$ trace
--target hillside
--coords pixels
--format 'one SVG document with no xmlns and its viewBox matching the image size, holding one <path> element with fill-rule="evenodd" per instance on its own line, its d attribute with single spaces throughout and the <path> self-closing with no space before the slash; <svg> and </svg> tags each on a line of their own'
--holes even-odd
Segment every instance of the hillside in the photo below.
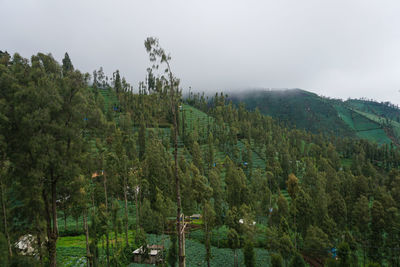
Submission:
<svg viewBox="0 0 400 267">
<path fill-rule="evenodd" d="M 326 133 L 344 137 L 356 137 L 364 139 L 380 144 L 399 143 L 400 133 L 400 110 L 389 103 L 380 103 L 372 101 L 352 99 L 345 101 L 320 97 L 316 94 L 300 89 L 287 89 L 285 90 L 250 90 L 243 93 L 230 93 L 229 97 L 235 105 L 242 101 L 248 110 L 253 110 L 257 107 L 262 114 L 268 115 L 278 119 L 288 125 L 316 133 Z"/>
<path fill-rule="evenodd" d="M 338 135 L 345 136 L 354 136 L 354 132 L 350 129 L 348 125 L 339 118 L 336 110 L 332 105 L 328 105 L 326 100 L 313 93 L 298 89 L 284 90 L 260 91 L 253 90 L 240 94 L 229 94 L 230 98 L 236 104 L 242 101 L 248 109 L 253 110 L 258 107 L 261 113 L 277 118 L 289 125 L 308 130 L 315 133 L 324 132 L 331 132 Z"/>
<path fill-rule="evenodd" d="M 71 68 L 66 55 L 61 66 L 52 56 L 39 53 L 29 60 L 21 60 L 19 56 L 0 58 L 0 149 L 2 208 L 0 216 L 0 245 L 4 247 L 0 262 L 10 261 L 9 266 L 143 266 L 151 261 L 164 265 L 176 266 L 176 262 L 185 260 L 188 266 L 232 266 L 236 257 L 239 267 L 252 260 L 251 266 L 264 266 L 277 258 L 306 261 L 312 266 L 320 266 L 331 261 L 336 249 L 345 251 L 338 259 L 342 264 L 346 259 L 342 255 L 350 255 L 353 267 L 379 261 L 384 266 L 398 266 L 400 256 L 398 248 L 400 217 L 400 151 L 391 146 L 381 146 L 368 141 L 317 134 L 288 127 L 269 116 L 231 105 L 222 92 L 208 102 L 198 95 L 186 100 L 182 99 L 176 82 L 158 79 L 159 90 L 142 88 L 138 94 L 121 84 L 117 74 L 113 85 L 98 79 L 91 87 L 80 72 Z M 385 107 L 371 105 L 367 102 L 345 102 L 321 98 L 314 94 L 299 90 L 277 93 L 269 98 L 257 93 L 244 99 L 266 112 L 277 114 L 283 109 L 282 120 L 299 127 L 319 127 L 323 130 L 362 137 L 381 143 L 396 140 L 399 127 L 395 108 L 386 116 Z M 34 250 L 27 255 L 22 247 L 13 246 L 21 241 Z M 139 248 L 152 248 L 153 257 L 148 260 L 146 253 Z M 374 242 L 379 251 L 367 245 Z M 269 104 L 263 105 L 262 99 L 269 99 Z"/>
</svg>

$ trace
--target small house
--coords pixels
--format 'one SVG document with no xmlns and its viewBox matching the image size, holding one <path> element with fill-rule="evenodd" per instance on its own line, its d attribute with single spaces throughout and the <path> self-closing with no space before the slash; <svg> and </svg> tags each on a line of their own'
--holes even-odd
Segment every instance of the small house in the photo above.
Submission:
<svg viewBox="0 0 400 267">
<path fill-rule="evenodd" d="M 160 245 L 147 245 L 147 249 L 144 249 L 143 246 L 133 251 L 134 258 L 134 262 L 136 263 L 155 264 L 161 264 L 163 259 L 162 258 L 162 252 L 164 249 L 164 247 Z"/>
<path fill-rule="evenodd" d="M 248 225 L 254 225 L 252 226 L 256 225 L 256 222 L 255 221 L 251 221 L 247 222 Z M 243 219 L 239 219 L 239 223 L 242 224 L 246 223 L 244 222 L 246 221 Z"/>
</svg>

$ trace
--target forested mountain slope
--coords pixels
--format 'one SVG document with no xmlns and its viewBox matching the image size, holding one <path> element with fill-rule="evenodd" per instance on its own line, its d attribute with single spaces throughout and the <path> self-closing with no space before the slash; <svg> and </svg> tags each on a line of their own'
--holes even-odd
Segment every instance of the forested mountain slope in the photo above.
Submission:
<svg viewBox="0 0 400 267">
<path fill-rule="evenodd" d="M 344 137 L 356 137 L 363 138 L 381 144 L 399 143 L 399 126 L 400 110 L 395 106 L 389 103 L 380 103 L 372 101 L 362 100 L 349 100 L 345 101 L 334 99 L 324 98 L 312 93 L 299 89 L 287 89 L 283 90 L 250 90 L 240 93 L 231 92 L 228 97 L 236 104 L 240 102 L 244 103 L 246 107 L 251 110 L 258 108 L 262 114 L 269 115 L 280 120 L 288 125 L 318 133 L 332 134 Z"/>
<path fill-rule="evenodd" d="M 293 266 L 305 266 L 304 260 L 314 266 L 341 264 L 355 266 L 372 263 L 395 266 L 400 263 L 400 205 L 400 151 L 393 146 L 328 134 L 318 134 L 285 125 L 261 112 L 248 110 L 242 105 L 235 106 L 222 94 L 217 94 L 209 101 L 199 95 L 192 95 L 187 99 L 181 98 L 178 81 L 169 68 L 167 77 L 153 68 L 135 93 L 116 70 L 110 84 L 100 69 L 94 73 L 92 83 L 88 76 L 75 69 L 67 54 L 60 65 L 52 56 L 40 53 L 27 60 L 16 54 L 0 53 L 0 178 L 1 196 L 0 229 L 1 261 L 16 266 L 84 266 L 143 266 L 132 257 L 132 252 L 142 246 L 153 245 L 166 246 L 160 257 L 166 265 L 175 266 L 179 257 L 177 227 L 181 212 L 186 216 L 186 266 L 265 266 L 276 262 Z M 397 122 L 395 114 L 383 123 L 377 120 L 382 116 L 377 109 L 373 118 L 367 109 L 351 108 L 342 103 L 326 107 L 315 95 L 300 92 L 305 101 L 303 108 L 323 109 L 332 114 L 339 114 L 338 109 L 346 108 L 348 122 L 338 116 L 330 122 L 344 129 L 367 127 L 353 119 L 358 114 L 379 125 Z M 24 236 L 32 239 L 30 253 L 26 254 L 14 245 Z M 321 114 L 315 112 L 313 119 L 322 119 Z"/>
</svg>

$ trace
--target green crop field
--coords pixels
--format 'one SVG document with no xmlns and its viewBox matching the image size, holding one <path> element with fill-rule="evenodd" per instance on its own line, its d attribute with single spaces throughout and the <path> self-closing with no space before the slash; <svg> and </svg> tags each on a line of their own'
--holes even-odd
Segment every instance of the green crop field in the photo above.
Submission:
<svg viewBox="0 0 400 267">
<path fill-rule="evenodd" d="M 59 219 L 60 231 L 64 236 L 60 238 L 57 247 L 57 257 L 60 266 L 85 266 L 86 262 L 85 253 L 85 237 L 80 229 L 82 229 L 82 218 L 79 218 L 77 226 L 75 220 L 69 215 L 66 221 L 67 229 L 65 229 L 62 212 L 59 212 Z M 346 125 L 356 133 L 358 137 L 373 140 L 378 143 L 389 143 L 390 141 L 385 132 L 381 127 L 380 123 L 381 117 L 361 111 L 349 109 L 344 105 L 335 105 L 339 118 L 346 123 Z M 203 154 L 207 153 L 208 146 L 205 142 L 207 137 L 208 127 L 215 123 L 214 119 L 203 112 L 189 105 L 184 104 L 181 112 L 184 112 L 185 120 L 185 131 L 197 131 L 201 143 L 200 148 Z M 211 262 L 211 266 L 229 266 L 233 264 L 233 252 L 227 246 L 227 227 L 223 226 L 212 231 L 211 240 L 213 257 Z M 206 266 L 205 258 L 204 237 L 202 230 L 196 230 L 187 236 L 186 243 L 187 266 Z M 259 168 L 263 174 L 266 168 L 265 159 L 265 146 L 258 146 L 252 141 L 251 143 L 253 167 L 253 173 Z M 269 266 L 269 253 L 264 249 L 256 248 L 256 266 Z M 149 244 L 162 244 L 167 247 L 169 246 L 169 237 L 160 235 L 148 234 L 147 236 Z M 157 136 L 170 139 L 171 128 L 147 128 L 147 131 L 153 131 Z M 215 164 L 222 165 L 225 159 L 228 154 L 215 145 Z M 180 154 L 184 154 L 185 158 L 190 161 L 192 157 L 188 150 L 184 146 L 182 139 L 179 136 L 178 145 Z M 238 140 L 236 147 L 239 151 L 239 163 L 243 164 L 242 160 L 243 154 L 246 150 L 245 140 Z M 265 242 L 265 234 L 261 229 L 256 235 L 258 247 Z M 129 219 L 130 225 L 135 225 L 135 220 L 134 203 L 130 203 L 130 214 Z M 106 106 L 111 109 L 112 105 L 117 102 L 110 95 L 104 94 Z M 303 142 L 300 148 L 303 154 L 307 154 L 311 144 Z M 280 191 L 290 205 L 291 199 L 286 189 Z M 243 254 L 241 250 L 238 250 L 238 258 L 240 266 L 244 264 Z M 101 255 L 100 260 L 104 260 L 103 242 L 100 242 L 98 246 Z M 129 230 L 129 241 L 133 244 L 135 230 Z M 351 159 L 342 159 L 342 166 L 351 166 Z M 83 234 L 76 236 L 66 236 L 71 231 Z M 222 169 L 223 186 L 225 182 L 225 168 Z M 120 243 L 124 241 L 124 235 L 120 234 L 119 239 Z M 130 267 L 147 265 L 131 263 Z M 393 124 L 400 129 L 400 123 L 394 122 Z M 169 151 L 172 152 L 172 146 Z M 122 208 L 120 211 L 122 217 Z"/>
<path fill-rule="evenodd" d="M 68 214 L 66 221 L 66 225 L 65 226 L 64 219 L 64 213 L 60 210 L 57 215 L 58 217 L 58 226 L 59 232 L 61 236 L 68 236 L 72 232 L 75 236 L 78 232 L 78 234 L 84 234 L 83 231 L 83 217 L 79 216 L 78 221 Z M 128 213 L 130 216 L 128 217 L 129 223 L 133 225 L 134 224 L 136 223 L 136 216 L 135 218 L 136 208 L 135 203 L 133 202 L 128 201 Z M 119 203 L 120 208 L 118 212 L 118 217 L 123 217 L 124 215 L 124 202 L 122 201 L 118 201 Z M 89 214 L 88 222 L 90 222 L 90 211 Z"/>
<path fill-rule="evenodd" d="M 394 120 L 393 120 L 369 113 L 357 110 L 355 111 L 371 120 L 376 122 L 382 125 L 383 124 L 388 124 L 393 130 L 395 137 L 399 139 L 400 137 L 400 123 Z"/>
<path fill-rule="evenodd" d="M 392 120 L 394 120 L 398 122 L 400 121 L 400 111 L 398 108 L 398 106 L 388 105 L 384 103 L 372 102 L 374 101 L 358 100 L 353 99 L 351 100 L 347 100 L 345 103 L 353 108 L 357 109 L 357 110 L 382 117 L 388 118 Z"/>
<path fill-rule="evenodd" d="M 188 238 L 186 241 L 186 252 L 187 258 L 186 262 L 187 266 L 207 266 L 205 259 L 205 249 L 204 245 L 197 241 Z M 212 255 L 211 266 L 219 267 L 222 266 L 233 266 L 233 250 L 226 248 L 218 248 L 212 245 Z M 269 266 L 269 253 L 265 249 L 255 248 L 256 260 L 256 266 Z M 149 239 L 152 243 L 163 244 L 167 247 L 169 246 L 169 240 L 166 235 L 163 243 L 162 236 L 150 235 Z M 243 255 L 242 250 L 237 250 L 239 266 L 244 266 L 244 259 Z M 133 263 L 128 266 L 132 267 L 141 266 L 147 266 L 144 264 L 137 264 Z"/>
<path fill-rule="evenodd" d="M 118 102 L 119 104 L 117 97 L 113 91 L 109 89 L 98 89 L 98 92 L 103 96 L 105 105 L 105 110 L 107 111 L 111 110 L 114 106 L 118 106 Z"/>
<path fill-rule="evenodd" d="M 64 226 L 63 213 L 59 211 L 59 227 L 60 233 L 65 236 L 60 237 L 57 248 L 58 261 L 61 266 L 84 266 L 86 261 L 85 256 L 85 237 L 82 230 L 83 227 L 82 218 L 78 218 L 78 224 L 71 216 L 67 216 L 66 227 Z M 214 229 L 212 237 L 212 252 L 214 256 L 212 260 L 211 266 L 230 266 L 233 262 L 233 251 L 227 248 L 227 229 L 223 227 L 220 229 Z M 185 113 L 185 120 L 186 130 L 193 131 L 198 131 L 198 135 L 206 138 L 209 124 L 214 123 L 214 120 L 205 113 L 191 106 L 184 104 L 183 109 Z M 206 266 L 204 245 L 202 243 L 202 230 L 197 230 L 190 235 L 186 242 L 187 262 L 188 266 Z M 253 171 L 260 169 L 263 173 L 265 170 L 265 161 L 262 157 L 265 153 L 262 149 L 256 148 L 253 141 L 251 145 L 252 149 Z M 269 261 L 269 256 L 266 250 L 256 248 L 256 266 L 265 266 Z M 148 235 L 148 242 L 154 244 L 160 244 L 169 245 L 169 240 L 168 236 Z M 223 164 L 227 154 L 214 145 L 215 155 L 215 163 L 220 165 Z M 170 128 L 148 128 L 147 131 L 153 130 L 159 136 L 170 139 Z M 129 219 L 130 225 L 135 225 L 135 208 L 134 203 L 129 203 Z M 106 104 L 106 108 L 111 108 L 115 104 L 113 97 L 103 92 Z M 183 153 L 187 160 L 191 160 L 191 155 L 184 147 L 180 138 L 179 153 Z M 239 140 L 236 146 L 243 154 L 245 150 L 245 146 L 243 142 Z M 238 250 L 238 255 L 239 263 L 243 265 L 243 255 L 241 250 Z M 134 240 L 135 231 L 129 230 L 129 237 L 130 243 Z M 208 147 L 207 143 L 200 146 L 202 153 L 206 153 Z M 69 232 L 81 233 L 80 235 L 74 236 L 68 236 Z M 286 191 L 282 191 L 289 202 L 291 200 Z M 256 239 L 263 239 L 263 233 L 260 232 Z M 119 216 L 123 216 L 122 202 Z M 123 242 L 124 234 L 119 237 L 120 242 Z M 139 264 L 132 264 L 128 266 L 146 266 Z M 102 251 L 102 245 L 100 241 L 99 250 Z M 222 176 L 224 177 L 225 173 L 223 168 Z M 173 148 L 171 147 L 171 153 Z"/>
<path fill-rule="evenodd" d="M 79 235 L 81 236 L 67 237 L 61 237 L 57 245 L 57 258 L 59 266 L 86 266 L 85 235 Z M 233 264 L 233 252 L 231 249 L 224 247 L 221 248 L 216 246 L 218 242 L 223 246 L 227 246 L 227 229 L 223 229 L 213 231 L 214 235 L 219 236 L 219 238 L 213 237 L 212 255 L 211 266 L 229 266 Z M 199 241 L 203 238 L 199 229 L 192 234 L 194 238 L 188 237 L 186 240 L 186 244 L 187 266 L 207 266 L 205 259 L 205 246 Z M 147 234 L 147 240 L 148 244 L 153 244 L 164 245 L 164 247 L 168 248 L 170 244 L 169 236 L 165 235 L 161 235 Z M 255 248 L 256 260 L 256 266 L 265 266 L 269 264 L 269 254 L 265 249 L 259 248 Z M 240 249 L 237 251 L 238 255 L 238 259 L 241 266 L 244 264 L 243 252 Z M 101 241 L 98 247 L 103 259 L 104 253 L 102 246 L 104 245 Z M 129 241 L 132 242 L 134 238 L 134 231 L 129 231 Z M 148 266 L 144 264 L 137 264 L 133 263 L 128 266 Z M 123 242 L 123 238 L 119 237 L 119 242 Z"/>
<path fill-rule="evenodd" d="M 391 143 L 390 137 L 388 137 L 380 123 L 381 123 L 380 118 L 375 115 L 348 108 L 344 105 L 338 105 L 338 104 L 334 106 L 338 112 L 339 117 L 352 129 L 356 132 L 356 135 L 360 138 L 367 139 L 376 143 L 381 144 Z"/>
<path fill-rule="evenodd" d="M 289 125 L 308 130 L 315 133 L 320 133 L 320 132 L 353 138 L 356 137 L 366 139 L 379 144 L 387 144 L 392 142 L 393 138 L 400 140 L 400 111 L 396 106 L 385 103 L 380 103 L 362 100 L 350 100 L 344 101 L 333 99 L 328 99 L 306 91 L 298 89 L 290 90 L 274 90 L 268 91 L 256 90 L 236 95 L 232 93 L 229 98 L 236 104 L 240 102 L 245 103 L 247 109 L 252 110 L 258 108 L 261 113 L 271 116 Z M 390 129 L 387 128 L 389 122 Z"/>
<path fill-rule="evenodd" d="M 214 119 L 203 112 L 189 105 L 184 104 L 183 108 L 185 111 L 185 123 L 188 131 L 196 130 L 199 132 L 199 136 L 203 135 L 203 136 L 207 137 L 207 130 L 208 124 L 214 123 Z M 265 160 L 259 155 L 263 155 L 265 153 L 254 147 L 254 143 L 252 141 L 252 150 L 253 170 L 258 169 L 265 170 Z M 213 146 L 216 152 L 216 163 L 219 164 L 223 163 L 227 154 L 222 151 L 218 150 L 217 146 Z M 239 150 L 243 152 L 245 150 L 245 146 L 243 142 L 239 140 L 236 146 Z M 202 145 L 201 149 L 204 154 L 207 151 L 208 147 L 207 145 Z"/>
<path fill-rule="evenodd" d="M 257 170 L 255 169 L 260 169 L 264 171 L 266 167 L 265 160 L 260 157 L 259 153 L 255 152 L 253 148 L 255 146 L 251 146 L 252 148 L 252 155 L 253 167 L 253 171 Z M 246 148 L 245 145 L 242 141 L 238 141 L 237 146 L 242 153 L 241 152 L 241 157 L 243 157 L 242 152 L 243 154 Z"/>
<path fill-rule="evenodd" d="M 391 129 L 394 138 L 400 141 L 400 110 L 396 107 L 392 105 L 370 101 L 360 100 L 349 100 L 345 102 L 348 107 L 356 112 L 361 115 L 362 115 L 370 120 L 375 122 L 383 126 L 388 127 Z M 389 139 L 383 137 L 383 134 L 380 130 L 379 134 L 378 132 L 372 133 L 372 139 L 375 139 L 376 142 L 383 143 L 390 143 Z M 389 133 L 385 132 L 386 136 Z M 366 137 L 369 138 L 368 134 Z M 365 134 L 363 137 L 365 138 Z"/>
<path fill-rule="evenodd" d="M 213 118 L 209 116 L 205 113 L 189 105 L 185 104 L 182 105 L 181 114 L 182 112 L 184 113 L 186 130 L 187 130 L 191 131 L 196 130 L 201 141 L 205 141 L 208 136 L 208 128 L 211 123 L 213 123 Z M 180 115 L 180 120 L 182 120 L 182 118 Z"/>
<path fill-rule="evenodd" d="M 356 130 L 352 117 L 352 112 L 351 110 L 347 108 L 342 105 L 335 104 L 334 106 L 338 112 L 338 115 L 351 129 Z"/>
<path fill-rule="evenodd" d="M 383 129 L 376 129 L 374 130 L 365 131 L 359 132 L 358 131 L 357 136 L 361 138 L 370 140 L 379 144 L 390 144 L 392 141 L 389 139 Z"/>
<path fill-rule="evenodd" d="M 60 266 L 85 266 L 86 261 L 85 256 L 85 237 L 82 230 L 82 218 L 78 218 L 78 223 L 70 216 L 67 217 L 65 230 L 63 217 L 63 213 L 59 211 L 59 227 L 61 235 L 57 247 L 57 257 Z M 336 105 L 335 107 L 338 112 L 338 116 L 360 137 L 374 140 L 378 143 L 387 143 L 391 141 L 387 136 L 379 123 L 379 117 L 371 114 L 360 111 L 352 110 L 343 105 Z M 214 123 L 214 119 L 203 112 L 191 106 L 184 104 L 182 109 L 185 115 L 185 131 L 197 131 L 199 137 L 203 137 L 203 142 L 200 146 L 203 155 L 207 152 L 208 146 L 205 142 L 207 137 L 208 127 Z M 211 240 L 213 256 L 211 266 L 229 266 L 233 264 L 233 252 L 227 246 L 227 227 L 223 226 L 212 231 Z M 187 236 L 186 244 L 187 266 L 206 266 L 205 257 L 205 250 L 203 242 L 204 236 L 202 230 L 196 230 Z M 258 146 L 252 140 L 251 145 L 252 152 L 251 155 L 253 163 L 253 173 L 259 168 L 263 174 L 266 168 L 265 159 L 265 146 Z M 256 248 L 256 266 L 269 266 L 269 253 L 264 249 Z M 168 236 L 148 234 L 147 236 L 149 244 L 162 244 L 168 247 L 170 242 Z M 171 128 L 148 128 L 147 131 L 153 131 L 157 136 L 170 139 Z M 215 145 L 215 164 L 222 165 L 225 159 L 228 154 Z M 238 140 L 236 147 L 239 151 L 239 158 L 237 163 L 243 164 L 243 154 L 246 150 L 245 140 Z M 183 154 L 187 160 L 191 160 L 191 156 L 189 152 L 185 147 L 181 139 L 179 137 L 179 153 Z M 135 208 L 134 203 L 129 203 L 129 222 L 131 226 L 135 224 Z M 265 242 L 265 232 L 261 230 L 263 225 L 259 224 L 260 230 L 256 235 L 257 245 L 259 246 Z M 312 144 L 302 143 L 299 147 L 303 154 L 306 154 Z M 287 190 L 280 190 L 280 192 L 290 204 L 291 200 Z M 104 260 L 103 241 L 99 242 L 100 259 Z M 135 234 L 135 230 L 129 230 L 129 241 L 133 244 Z M 351 159 L 342 159 L 342 166 L 351 166 Z M 243 265 L 243 254 L 241 250 L 238 250 L 238 257 L 240 265 Z M 75 232 L 80 235 L 75 236 L 67 235 L 70 231 Z M 119 240 L 122 244 L 124 240 L 124 235 L 120 233 Z M 225 171 L 222 167 L 223 185 L 224 183 Z M 147 266 L 142 264 L 132 264 L 128 266 Z M 123 216 L 122 202 L 119 216 Z M 108 99 L 108 105 L 113 102 Z M 172 152 L 172 146 L 169 151 Z"/>
<path fill-rule="evenodd" d="M 240 102 L 245 103 L 247 109 L 253 110 L 257 107 L 262 114 L 269 115 L 279 120 L 297 128 L 304 129 L 316 133 L 324 132 L 329 133 L 333 133 L 340 136 L 354 137 L 354 133 L 349 128 L 338 116 L 337 112 L 329 100 L 323 98 L 313 93 L 298 89 L 290 90 L 254 91 L 249 91 L 244 94 L 236 95 L 234 93 L 229 96 L 236 105 Z"/>
</svg>

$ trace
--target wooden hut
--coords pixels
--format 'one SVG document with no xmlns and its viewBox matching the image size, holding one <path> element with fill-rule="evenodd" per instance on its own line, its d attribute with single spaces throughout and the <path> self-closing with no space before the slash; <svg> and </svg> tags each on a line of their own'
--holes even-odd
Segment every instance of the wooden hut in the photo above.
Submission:
<svg viewBox="0 0 400 267">
<path fill-rule="evenodd" d="M 134 258 L 134 262 L 136 263 L 155 264 L 161 264 L 163 260 L 162 257 L 162 252 L 164 249 L 164 247 L 160 245 L 147 245 L 147 249 L 144 249 L 143 246 L 133 251 Z"/>
</svg>

